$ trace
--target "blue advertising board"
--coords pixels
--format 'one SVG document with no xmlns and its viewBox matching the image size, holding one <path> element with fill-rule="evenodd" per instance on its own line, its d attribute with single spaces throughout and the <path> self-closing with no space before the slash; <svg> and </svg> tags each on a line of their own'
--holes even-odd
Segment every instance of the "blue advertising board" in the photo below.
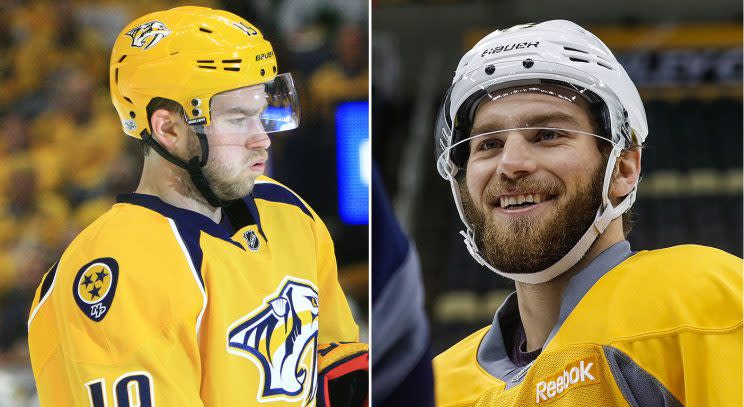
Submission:
<svg viewBox="0 0 744 407">
<path fill-rule="evenodd" d="M 359 102 L 347 102 L 339 104 L 335 113 L 337 156 L 337 162 L 339 209 L 340 217 L 344 223 L 354 225 L 368 225 L 369 201 L 369 192 L 371 164 L 371 148 L 369 134 L 369 105 L 367 101 Z"/>
</svg>

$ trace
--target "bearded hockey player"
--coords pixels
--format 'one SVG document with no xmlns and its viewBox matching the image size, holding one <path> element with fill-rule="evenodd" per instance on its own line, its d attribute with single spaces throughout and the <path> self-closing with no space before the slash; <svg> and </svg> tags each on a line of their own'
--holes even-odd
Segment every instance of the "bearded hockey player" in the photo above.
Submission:
<svg viewBox="0 0 744 407">
<path fill-rule="evenodd" d="M 338 282 L 332 240 L 322 220 L 304 201 L 280 183 L 263 176 L 272 133 L 298 127 L 300 105 L 290 73 L 280 74 L 272 46 L 252 24 L 231 13 L 199 7 L 182 7 L 146 15 L 129 24 L 115 40 L 110 65 L 110 94 L 126 134 L 141 140 L 146 158 L 138 191 L 120 196 L 116 205 L 81 233 L 44 278 L 36 294 L 29 320 L 29 347 L 41 405 L 58 407 L 151 406 L 294 406 L 328 405 L 329 378 L 323 372 L 353 359 L 358 366 L 366 362 L 366 345 L 342 346 L 336 342 L 358 341 L 358 331 Z"/>
<path fill-rule="evenodd" d="M 648 134 L 644 108 L 635 86 L 606 45 L 594 35 L 572 22 L 560 20 L 519 26 L 489 34 L 462 57 L 440 112 L 436 136 L 438 172 L 450 182 L 455 202 L 466 230 L 462 232 L 468 250 L 481 265 L 516 282 L 516 290 L 497 311 L 492 324 L 467 337 L 434 359 L 437 404 L 443 406 L 515 406 L 538 405 L 565 406 L 737 406 L 742 404 L 742 259 L 712 248 L 690 245 L 650 251 L 633 251 L 625 239 L 629 230 L 626 213 L 634 202 L 641 171 L 641 148 Z"/>
</svg>

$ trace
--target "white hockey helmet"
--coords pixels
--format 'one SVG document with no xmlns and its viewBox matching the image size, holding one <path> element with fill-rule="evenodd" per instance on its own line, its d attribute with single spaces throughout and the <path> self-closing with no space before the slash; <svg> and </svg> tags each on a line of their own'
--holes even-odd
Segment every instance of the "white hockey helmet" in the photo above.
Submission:
<svg viewBox="0 0 744 407">
<path fill-rule="evenodd" d="M 482 39 L 461 58 L 451 85 L 444 98 L 437 121 L 435 132 L 438 171 L 443 178 L 450 181 L 453 195 L 460 217 L 466 228 L 461 234 L 470 253 L 479 263 L 499 274 L 517 281 L 533 284 L 549 281 L 572 267 L 584 256 L 591 245 L 612 221 L 630 208 L 635 199 L 637 184 L 616 208 L 612 206 L 608 194 L 613 168 L 622 150 L 632 145 L 640 145 L 645 141 L 648 131 L 644 107 L 634 84 L 607 46 L 593 34 L 572 22 L 564 20 L 553 20 L 541 23 L 518 25 L 505 30 L 494 31 Z M 580 94 L 598 107 L 600 125 L 604 134 L 601 138 L 608 138 L 613 146 L 606 167 L 602 193 L 602 205 L 598 210 L 594 222 L 569 252 L 547 269 L 527 274 L 506 273 L 499 270 L 485 260 L 477 247 L 473 227 L 465 216 L 460 195 L 457 174 L 467 163 L 467 152 L 455 148 L 469 137 L 475 112 L 479 102 L 507 88 L 543 83 L 565 86 Z"/>
</svg>

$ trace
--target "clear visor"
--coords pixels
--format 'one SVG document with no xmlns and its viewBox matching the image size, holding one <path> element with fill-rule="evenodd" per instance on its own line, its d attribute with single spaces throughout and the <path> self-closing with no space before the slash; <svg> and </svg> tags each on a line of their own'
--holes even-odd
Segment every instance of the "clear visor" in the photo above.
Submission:
<svg viewBox="0 0 744 407">
<path fill-rule="evenodd" d="M 300 105 L 298 96 L 290 73 L 286 73 L 277 76 L 271 81 L 256 85 L 231 90 L 214 95 L 210 100 L 209 108 L 210 114 L 210 122 L 208 126 L 198 125 L 192 125 L 195 131 L 210 135 L 217 134 L 228 137 L 220 137 L 224 140 L 234 140 L 235 144 L 245 143 L 245 136 L 265 136 L 266 134 L 294 129 L 298 127 L 300 118 Z"/>
</svg>

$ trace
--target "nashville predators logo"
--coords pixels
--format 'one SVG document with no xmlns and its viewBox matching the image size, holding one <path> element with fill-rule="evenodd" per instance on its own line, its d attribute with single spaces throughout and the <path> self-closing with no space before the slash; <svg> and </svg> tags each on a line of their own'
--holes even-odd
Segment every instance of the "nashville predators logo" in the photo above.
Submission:
<svg viewBox="0 0 744 407">
<path fill-rule="evenodd" d="M 152 21 L 143 24 L 127 32 L 126 35 L 131 37 L 132 41 L 131 47 L 141 48 L 147 50 L 153 47 L 164 38 L 168 36 L 171 32 L 165 25 L 165 24 L 159 21 Z"/>
<path fill-rule="evenodd" d="M 264 305 L 232 324 L 227 330 L 227 351 L 232 354 L 248 358 L 258 367 L 262 383 L 259 387 L 256 401 L 263 402 L 282 400 L 287 401 L 299 401 L 304 399 L 304 406 L 314 403 L 317 389 L 317 375 L 318 291 L 309 281 L 286 277 L 279 286 L 279 290 L 264 299 Z"/>
<path fill-rule="evenodd" d="M 110 309 L 114 296 L 118 280 L 118 263 L 112 258 L 99 258 L 88 263 L 79 270 L 74 280 L 73 287 L 73 295 L 77 304 L 84 314 L 92 320 L 98 322 L 102 320 Z"/>
</svg>

